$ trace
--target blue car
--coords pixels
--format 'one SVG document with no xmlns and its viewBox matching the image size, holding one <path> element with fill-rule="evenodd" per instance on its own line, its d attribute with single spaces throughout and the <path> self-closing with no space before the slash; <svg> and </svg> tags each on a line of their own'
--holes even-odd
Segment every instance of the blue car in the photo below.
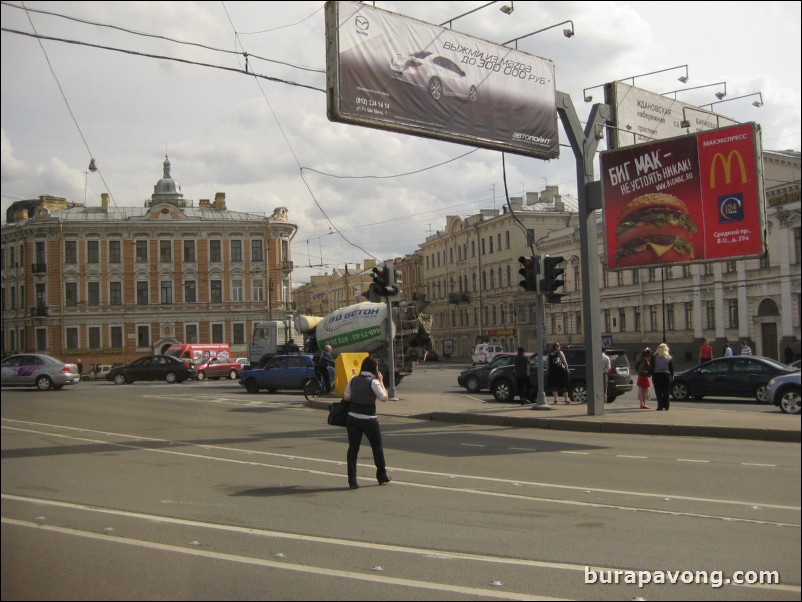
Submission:
<svg viewBox="0 0 802 602">
<path fill-rule="evenodd" d="M 250 393 L 257 393 L 262 389 L 266 389 L 271 393 L 280 390 L 303 390 L 306 383 L 316 378 L 312 354 L 291 354 L 289 355 L 278 355 L 271 358 L 264 368 L 254 369 L 242 372 L 239 382 Z M 334 370 L 329 366 L 330 381 L 334 383 Z"/>
</svg>

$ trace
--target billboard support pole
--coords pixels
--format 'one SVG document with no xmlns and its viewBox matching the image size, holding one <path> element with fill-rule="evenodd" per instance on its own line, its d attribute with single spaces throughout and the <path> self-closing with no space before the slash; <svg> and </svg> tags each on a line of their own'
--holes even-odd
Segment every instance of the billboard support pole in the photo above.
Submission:
<svg viewBox="0 0 802 602">
<path fill-rule="evenodd" d="M 587 390 L 587 415 L 603 415 L 604 409 L 602 378 L 607 378 L 607 374 L 602 374 L 601 357 L 602 353 L 600 319 L 600 306 L 598 293 L 599 273 L 597 245 L 596 209 L 600 209 L 592 194 L 588 194 L 594 179 L 594 160 L 599 142 L 596 132 L 601 131 L 610 115 L 610 107 L 605 104 L 594 104 L 584 131 L 569 94 L 556 91 L 557 111 L 567 134 L 576 160 L 577 187 L 580 234 L 580 251 L 583 313 L 585 317 L 584 341 L 586 352 Z"/>
</svg>

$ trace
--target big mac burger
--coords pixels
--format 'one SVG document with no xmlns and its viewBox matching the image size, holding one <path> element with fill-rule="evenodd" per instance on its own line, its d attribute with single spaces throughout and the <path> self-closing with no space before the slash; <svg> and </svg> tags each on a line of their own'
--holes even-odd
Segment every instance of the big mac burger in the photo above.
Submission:
<svg viewBox="0 0 802 602">
<path fill-rule="evenodd" d="M 683 201 L 672 195 L 660 193 L 649 193 L 633 199 L 621 212 L 616 230 L 618 245 L 616 253 L 616 261 L 619 266 L 628 266 L 688 261 L 694 259 L 694 250 L 690 240 L 697 229 L 688 213 L 687 207 Z"/>
</svg>

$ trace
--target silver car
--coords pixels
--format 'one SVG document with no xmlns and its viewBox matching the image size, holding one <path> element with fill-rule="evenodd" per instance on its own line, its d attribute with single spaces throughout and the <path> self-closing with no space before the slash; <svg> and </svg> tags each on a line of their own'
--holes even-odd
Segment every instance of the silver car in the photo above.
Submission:
<svg viewBox="0 0 802 602">
<path fill-rule="evenodd" d="M 67 385 L 71 385 L 80 381 L 80 375 L 76 364 L 67 363 L 45 354 L 32 353 L 15 355 L 4 359 L 0 365 L 2 370 L 1 383 L 2 387 L 35 387 L 39 390 L 44 391 L 52 389 L 58 390 Z"/>
<path fill-rule="evenodd" d="M 391 75 L 396 79 L 425 89 L 433 99 L 438 101 L 444 96 L 450 96 L 468 99 L 472 102 L 477 101 L 478 93 L 476 85 L 470 82 L 466 74 L 456 63 L 445 57 L 437 55 L 427 51 L 421 51 L 411 54 L 395 54 L 391 62 Z"/>
<path fill-rule="evenodd" d="M 799 414 L 802 409 L 800 406 L 800 371 L 782 376 L 778 376 L 769 381 L 766 391 L 767 399 L 773 404 L 779 406 L 783 413 L 792 414 Z"/>
</svg>

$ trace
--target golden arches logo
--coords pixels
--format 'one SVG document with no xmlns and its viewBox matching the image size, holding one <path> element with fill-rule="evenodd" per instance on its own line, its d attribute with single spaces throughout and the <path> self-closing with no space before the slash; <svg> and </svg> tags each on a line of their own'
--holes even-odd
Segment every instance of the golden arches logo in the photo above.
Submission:
<svg viewBox="0 0 802 602">
<path fill-rule="evenodd" d="M 744 160 L 739 150 L 731 150 L 725 158 L 723 153 L 716 153 L 713 157 L 710 169 L 710 188 L 714 190 L 716 183 L 716 167 L 720 159 L 723 170 L 726 185 L 732 182 L 732 166 L 733 158 L 737 158 L 738 163 L 741 175 L 741 183 L 745 184 L 748 180 Z"/>
</svg>

